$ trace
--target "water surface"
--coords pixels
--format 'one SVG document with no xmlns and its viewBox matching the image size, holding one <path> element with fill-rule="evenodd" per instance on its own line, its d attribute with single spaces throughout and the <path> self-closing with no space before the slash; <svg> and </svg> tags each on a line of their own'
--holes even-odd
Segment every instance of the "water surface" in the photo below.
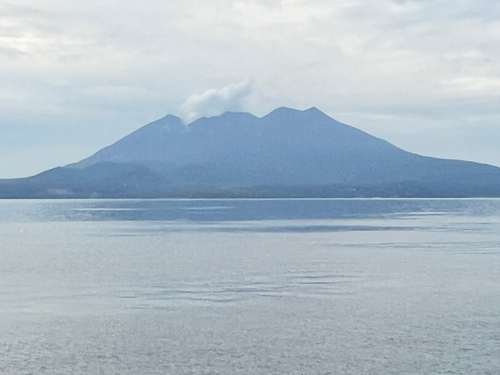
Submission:
<svg viewBox="0 0 500 375">
<path fill-rule="evenodd" d="M 0 374 L 401 374 L 498 374 L 500 358 L 500 200 L 146 200 L 0 201 Z"/>
</svg>

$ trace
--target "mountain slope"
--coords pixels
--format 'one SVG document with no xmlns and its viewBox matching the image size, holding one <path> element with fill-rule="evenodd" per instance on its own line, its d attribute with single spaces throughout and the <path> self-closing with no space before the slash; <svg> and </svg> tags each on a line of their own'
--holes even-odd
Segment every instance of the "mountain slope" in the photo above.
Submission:
<svg viewBox="0 0 500 375">
<path fill-rule="evenodd" d="M 29 188 L 30 196 L 50 191 L 63 192 L 62 196 L 254 196 L 500 196 L 500 169 L 492 166 L 461 161 L 430 158 L 406 152 L 385 141 L 334 120 L 315 108 L 304 111 L 280 108 L 261 118 L 245 113 L 225 113 L 220 116 L 200 119 L 186 126 L 178 117 L 170 115 L 147 125 L 76 164 L 46 172 L 27 179 L 0 183 L 0 196 L 5 196 L 15 185 L 22 191 Z"/>
</svg>

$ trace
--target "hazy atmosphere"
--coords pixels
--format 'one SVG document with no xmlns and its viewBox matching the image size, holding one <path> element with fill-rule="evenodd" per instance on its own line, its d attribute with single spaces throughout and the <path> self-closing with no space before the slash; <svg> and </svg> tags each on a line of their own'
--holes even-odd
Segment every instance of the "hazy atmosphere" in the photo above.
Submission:
<svg viewBox="0 0 500 375">
<path fill-rule="evenodd" d="M 500 0 L 100 0 L 0 0 L 0 357 L 0 374 L 241 375 L 257 374 L 300 375 L 498 374 L 500 366 L 500 72 Z"/>
<path fill-rule="evenodd" d="M 82 159 L 143 125 L 171 113 L 181 116 L 186 122 L 227 111 L 248 111 L 261 117 L 280 105 L 302 109 L 315 106 L 337 120 L 353 125 L 409 151 L 438 157 L 467 159 L 500 166 L 499 98 L 500 94 L 500 3 L 492 0 L 390 1 L 349 0 L 343 1 L 302 0 L 264 1 L 201 0 L 169 1 L 53 1 L 1 0 L 0 8 L 0 178 L 25 176 Z"/>
</svg>

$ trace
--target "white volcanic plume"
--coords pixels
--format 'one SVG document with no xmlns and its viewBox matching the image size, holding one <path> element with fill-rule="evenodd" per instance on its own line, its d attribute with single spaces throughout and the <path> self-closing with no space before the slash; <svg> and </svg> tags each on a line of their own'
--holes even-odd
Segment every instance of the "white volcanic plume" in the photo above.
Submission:
<svg viewBox="0 0 500 375">
<path fill-rule="evenodd" d="M 221 89 L 211 89 L 199 94 L 193 94 L 185 101 L 181 107 L 181 117 L 188 123 L 201 117 L 205 116 L 207 117 L 219 115 L 226 111 L 242 111 L 244 108 L 245 100 L 252 92 L 252 82 L 250 80 L 232 84 Z"/>
</svg>

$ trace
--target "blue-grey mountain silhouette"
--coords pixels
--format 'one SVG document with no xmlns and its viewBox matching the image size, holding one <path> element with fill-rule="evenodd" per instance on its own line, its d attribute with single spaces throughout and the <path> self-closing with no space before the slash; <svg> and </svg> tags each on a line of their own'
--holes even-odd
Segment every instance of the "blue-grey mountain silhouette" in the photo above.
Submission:
<svg viewBox="0 0 500 375">
<path fill-rule="evenodd" d="M 338 122 L 315 108 L 302 111 L 286 108 L 280 108 L 261 118 L 245 113 L 227 112 L 219 116 L 199 119 L 186 126 L 180 118 L 170 115 L 147 125 L 82 161 L 62 168 L 56 168 L 29 178 L 0 181 L 0 197 L 272 197 L 370 197 L 413 196 L 418 197 L 500 196 L 500 168 L 479 163 L 426 157 L 407 152 L 381 139 L 372 136 L 358 129 Z"/>
</svg>

